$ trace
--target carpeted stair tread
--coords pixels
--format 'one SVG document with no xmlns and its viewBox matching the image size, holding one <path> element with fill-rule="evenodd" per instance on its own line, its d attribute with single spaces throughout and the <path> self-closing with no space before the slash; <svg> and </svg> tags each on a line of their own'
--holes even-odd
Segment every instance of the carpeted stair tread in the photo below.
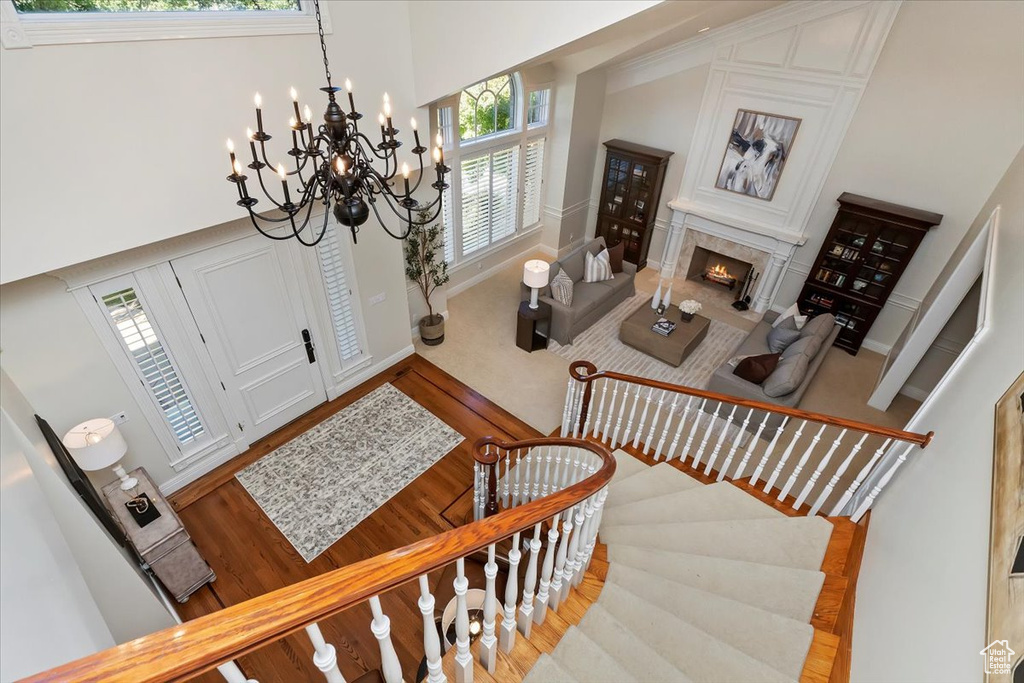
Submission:
<svg viewBox="0 0 1024 683">
<path fill-rule="evenodd" d="M 613 482 L 609 487 L 609 493 L 605 505 L 606 509 L 633 502 L 701 486 L 701 483 L 666 463 L 659 463 L 640 472 L 620 482 Z"/>
<path fill-rule="evenodd" d="M 816 570 L 821 567 L 833 526 L 825 519 L 802 517 L 778 519 L 763 519 L 624 525 L 601 528 L 600 540 L 611 548 L 618 544 L 694 554 L 788 567 Z"/>
<path fill-rule="evenodd" d="M 621 587 L 651 603 L 660 607 L 680 619 L 755 659 L 767 664 L 777 671 L 794 679 L 799 679 L 813 635 L 813 628 L 809 625 L 740 602 L 668 580 L 634 567 L 611 564 L 604 589 L 611 585 Z"/>
<path fill-rule="evenodd" d="M 672 581 L 751 605 L 757 608 L 806 623 L 810 621 L 826 575 L 819 571 L 776 566 L 722 558 L 621 545 L 609 547 L 609 561 L 614 565 L 634 567 Z"/>
<path fill-rule="evenodd" d="M 690 679 L 680 670 L 663 657 L 642 639 L 616 619 L 597 602 L 591 606 L 577 627 L 593 641 L 608 651 L 615 652 L 616 659 L 620 665 L 631 673 L 636 680 L 648 683 L 690 683 Z"/>
<path fill-rule="evenodd" d="M 602 524 L 604 528 L 616 525 L 690 521 L 704 521 L 738 519 L 783 518 L 784 514 L 727 482 L 719 482 L 630 503 L 622 504 L 604 512 Z"/>
<path fill-rule="evenodd" d="M 765 683 L 775 681 L 795 681 L 766 664 L 740 651 L 654 604 L 616 584 L 606 583 L 598 602 L 619 622 L 648 644 L 687 676 L 697 683 L 716 681 L 759 681 Z"/>
<path fill-rule="evenodd" d="M 579 681 L 568 672 L 552 657 L 546 653 L 542 653 L 533 667 L 523 679 L 523 683 L 587 683 L 584 681 Z"/>
<path fill-rule="evenodd" d="M 575 626 L 570 626 L 552 653 L 553 657 L 563 669 L 578 680 L 590 683 L 638 683 L 638 679 L 617 662 L 614 657 Z"/>
<path fill-rule="evenodd" d="M 612 484 L 622 481 L 634 475 L 649 469 L 649 466 L 639 460 L 621 449 L 617 449 L 613 453 L 617 465 L 615 473 L 612 480 Z"/>
</svg>

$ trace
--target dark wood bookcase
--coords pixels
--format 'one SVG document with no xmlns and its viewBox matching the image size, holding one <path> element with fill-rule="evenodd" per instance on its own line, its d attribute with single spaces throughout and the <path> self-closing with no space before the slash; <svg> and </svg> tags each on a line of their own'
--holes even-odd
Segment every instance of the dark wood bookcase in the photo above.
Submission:
<svg viewBox="0 0 1024 683">
<path fill-rule="evenodd" d="M 607 151 L 597 223 L 596 235 L 604 237 L 607 247 L 615 246 L 621 242 L 625 243 L 624 260 L 637 265 L 638 271 L 646 266 L 651 236 L 663 186 L 668 162 L 673 152 L 662 150 L 616 139 L 604 143 Z"/>
<path fill-rule="evenodd" d="M 928 230 L 941 222 L 943 215 L 844 192 L 838 199 L 840 207 L 797 302 L 802 313 L 811 316 L 827 312 L 834 314 L 842 328 L 834 344 L 855 355 Z"/>
</svg>

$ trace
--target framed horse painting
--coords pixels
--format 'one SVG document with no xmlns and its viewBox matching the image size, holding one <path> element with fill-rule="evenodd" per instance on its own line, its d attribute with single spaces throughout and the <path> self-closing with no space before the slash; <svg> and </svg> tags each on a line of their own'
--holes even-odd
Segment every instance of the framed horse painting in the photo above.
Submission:
<svg viewBox="0 0 1024 683">
<path fill-rule="evenodd" d="M 741 109 L 737 113 L 716 184 L 717 188 L 771 201 L 800 125 L 802 119 Z"/>
</svg>

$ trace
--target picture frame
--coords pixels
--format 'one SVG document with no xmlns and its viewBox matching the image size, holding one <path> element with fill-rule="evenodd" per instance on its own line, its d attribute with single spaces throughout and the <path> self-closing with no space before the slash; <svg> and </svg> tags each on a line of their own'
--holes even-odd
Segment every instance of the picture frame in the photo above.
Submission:
<svg viewBox="0 0 1024 683">
<path fill-rule="evenodd" d="M 772 201 L 787 160 L 792 150 L 802 119 L 783 115 L 738 108 L 728 143 L 727 141 L 715 188 L 767 201 Z"/>
</svg>

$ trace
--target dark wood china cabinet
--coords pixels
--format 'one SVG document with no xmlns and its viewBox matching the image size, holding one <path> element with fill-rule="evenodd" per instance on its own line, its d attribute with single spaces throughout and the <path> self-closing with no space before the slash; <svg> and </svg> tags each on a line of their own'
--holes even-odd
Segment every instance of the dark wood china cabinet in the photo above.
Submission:
<svg viewBox="0 0 1024 683">
<path fill-rule="evenodd" d="M 617 139 L 604 142 L 607 151 L 597 223 L 596 236 L 603 236 L 608 247 L 625 242 L 624 259 L 642 269 L 647 263 L 651 237 L 663 187 L 668 161 L 673 152 L 658 149 Z"/>
<path fill-rule="evenodd" d="M 881 309 L 886 302 L 928 230 L 941 222 L 943 215 L 844 192 L 838 199 L 840 207 L 802 290 L 798 303 L 802 313 L 812 316 L 826 312 L 833 313 L 842 328 L 834 344 L 856 355 Z"/>
</svg>

